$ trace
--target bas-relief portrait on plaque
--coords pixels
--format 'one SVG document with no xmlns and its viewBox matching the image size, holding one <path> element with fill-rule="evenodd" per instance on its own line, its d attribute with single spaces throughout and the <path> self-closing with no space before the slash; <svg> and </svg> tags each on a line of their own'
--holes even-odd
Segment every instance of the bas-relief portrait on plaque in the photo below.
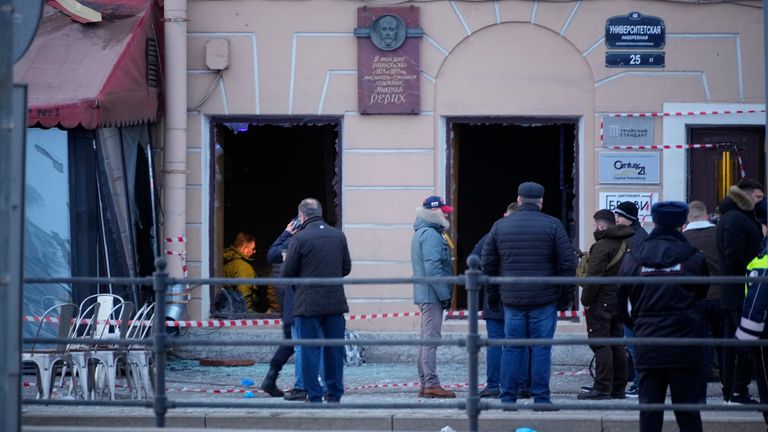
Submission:
<svg viewBox="0 0 768 432">
<path fill-rule="evenodd" d="M 365 6 L 358 9 L 358 25 L 354 32 L 358 43 L 358 111 L 362 114 L 418 114 L 420 110 L 420 42 L 423 32 L 419 25 L 419 7 L 369 7 Z"/>
</svg>

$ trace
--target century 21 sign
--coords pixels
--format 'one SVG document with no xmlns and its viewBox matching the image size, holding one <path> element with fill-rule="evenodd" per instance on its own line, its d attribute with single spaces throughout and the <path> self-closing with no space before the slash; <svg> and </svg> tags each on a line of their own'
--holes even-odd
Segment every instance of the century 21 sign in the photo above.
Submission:
<svg viewBox="0 0 768 432">
<path fill-rule="evenodd" d="M 660 156 L 659 152 L 601 152 L 599 155 L 599 182 L 602 184 L 660 184 Z"/>
</svg>

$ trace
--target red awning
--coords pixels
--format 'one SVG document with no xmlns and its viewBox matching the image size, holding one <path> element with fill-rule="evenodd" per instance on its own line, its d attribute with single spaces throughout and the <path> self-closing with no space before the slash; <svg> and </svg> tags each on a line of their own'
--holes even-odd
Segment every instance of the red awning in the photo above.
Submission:
<svg viewBox="0 0 768 432">
<path fill-rule="evenodd" d="M 156 0 L 81 0 L 82 3 L 102 13 L 103 22 L 88 24 L 77 23 L 61 12 L 49 6 L 45 6 L 38 31 L 28 51 L 14 66 L 14 81 L 28 84 L 28 125 L 32 126 L 73 128 L 81 124 L 86 129 L 137 124 L 153 121 L 157 116 L 159 90 L 148 85 L 148 66 L 147 53 L 150 38 L 160 44 L 160 29 L 156 20 L 157 15 Z"/>
</svg>

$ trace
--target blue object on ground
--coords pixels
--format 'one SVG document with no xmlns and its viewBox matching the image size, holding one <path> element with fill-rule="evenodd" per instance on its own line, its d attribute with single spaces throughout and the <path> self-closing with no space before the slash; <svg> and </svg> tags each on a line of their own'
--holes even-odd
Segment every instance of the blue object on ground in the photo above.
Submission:
<svg viewBox="0 0 768 432">
<path fill-rule="evenodd" d="M 243 396 L 245 398 L 254 398 L 256 397 L 254 393 L 251 391 L 246 391 Z"/>
<path fill-rule="evenodd" d="M 241 380 L 241 385 L 244 386 L 249 387 L 254 385 L 254 381 L 249 378 L 246 377 Z"/>
<path fill-rule="evenodd" d="M 523 427 L 516 429 L 516 431 L 514 432 L 536 432 L 535 430 L 527 427 Z"/>
</svg>

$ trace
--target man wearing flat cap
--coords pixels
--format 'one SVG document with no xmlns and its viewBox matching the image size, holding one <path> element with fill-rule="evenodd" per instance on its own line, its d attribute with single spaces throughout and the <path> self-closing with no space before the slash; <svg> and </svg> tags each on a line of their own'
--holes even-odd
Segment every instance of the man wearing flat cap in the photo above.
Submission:
<svg viewBox="0 0 768 432">
<path fill-rule="evenodd" d="M 482 266 L 486 275 L 507 277 L 522 276 L 574 276 L 576 266 L 574 250 L 562 224 L 559 220 L 541 212 L 545 187 L 535 182 L 526 182 L 519 185 L 517 198 L 518 212 L 495 222 L 483 247 L 482 254 Z M 506 339 L 552 339 L 556 330 L 557 305 L 562 289 L 558 284 L 535 285 L 502 284 L 488 286 L 489 299 L 499 298 L 504 310 L 504 333 Z M 504 346 L 502 352 L 500 382 L 502 404 L 516 404 L 519 386 L 528 377 L 523 374 L 526 351 L 525 347 Z M 549 383 L 551 372 L 551 346 L 532 346 L 530 359 L 531 393 L 538 410 L 547 410 L 551 404 Z M 499 306 L 488 303 L 491 308 Z"/>
<path fill-rule="evenodd" d="M 688 284 L 666 283 L 662 284 L 632 283 L 621 285 L 619 291 L 619 306 L 627 305 L 627 297 L 631 305 L 631 315 L 629 322 L 637 337 L 703 338 L 707 336 L 705 322 L 696 307 L 697 301 L 706 297 L 708 284 Z M 676 276 L 709 276 L 705 256 L 687 241 L 680 230 L 687 221 L 688 209 L 687 203 L 676 201 L 662 201 L 653 205 L 651 212 L 655 227 L 646 240 L 633 247 L 624 259 L 619 274 L 623 276 L 665 277 Z M 674 403 L 687 404 L 699 403 L 707 397 L 702 390 L 700 369 L 704 366 L 706 347 L 673 345 L 656 346 L 638 345 L 635 349 L 637 370 L 639 375 L 639 403 L 644 404 L 663 404 L 668 387 Z M 674 411 L 680 432 L 698 432 L 703 430 L 699 411 Z M 640 411 L 640 432 L 662 431 L 663 411 Z M 626 317 L 627 311 L 625 307 L 622 312 Z"/>
</svg>

